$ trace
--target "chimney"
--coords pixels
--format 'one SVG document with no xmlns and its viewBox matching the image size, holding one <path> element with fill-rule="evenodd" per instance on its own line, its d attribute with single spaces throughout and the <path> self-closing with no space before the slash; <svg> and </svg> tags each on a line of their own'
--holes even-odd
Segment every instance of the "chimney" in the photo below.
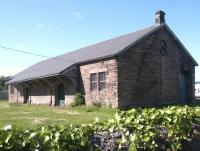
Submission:
<svg viewBox="0 0 200 151">
<path fill-rule="evenodd" d="M 155 25 L 158 26 L 164 23 L 165 23 L 165 12 L 161 10 L 158 10 L 155 14 L 156 16 L 155 21 Z"/>
</svg>

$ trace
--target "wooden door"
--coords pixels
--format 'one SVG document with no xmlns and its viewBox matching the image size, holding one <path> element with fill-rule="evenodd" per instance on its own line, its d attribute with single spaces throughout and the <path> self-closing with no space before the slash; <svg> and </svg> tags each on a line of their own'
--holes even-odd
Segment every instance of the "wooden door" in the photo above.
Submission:
<svg viewBox="0 0 200 151">
<path fill-rule="evenodd" d="M 183 73 L 182 72 L 179 76 L 179 86 L 180 98 L 180 102 L 183 103 L 187 103 L 188 101 L 188 89 L 187 80 L 187 76 Z"/>
<path fill-rule="evenodd" d="M 64 83 L 63 85 L 62 83 L 58 85 L 58 105 L 60 106 L 64 106 L 65 104 L 65 96 Z"/>
<path fill-rule="evenodd" d="M 28 103 L 29 97 L 29 88 L 25 88 L 24 91 L 24 103 Z"/>
</svg>

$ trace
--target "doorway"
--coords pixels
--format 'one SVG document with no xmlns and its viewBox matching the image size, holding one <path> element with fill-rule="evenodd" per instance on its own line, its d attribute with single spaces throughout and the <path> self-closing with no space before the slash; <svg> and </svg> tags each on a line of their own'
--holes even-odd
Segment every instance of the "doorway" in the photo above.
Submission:
<svg viewBox="0 0 200 151">
<path fill-rule="evenodd" d="M 179 74 L 179 86 L 180 98 L 180 102 L 183 103 L 188 103 L 189 99 L 188 101 L 188 75 L 185 73 L 183 72 Z"/>
<path fill-rule="evenodd" d="M 24 103 L 28 103 L 29 97 L 29 88 L 25 88 L 24 91 Z"/>
<path fill-rule="evenodd" d="M 55 105 L 58 106 L 64 106 L 65 104 L 65 93 L 64 84 L 62 83 L 60 83 L 57 88 L 57 99 Z"/>
</svg>

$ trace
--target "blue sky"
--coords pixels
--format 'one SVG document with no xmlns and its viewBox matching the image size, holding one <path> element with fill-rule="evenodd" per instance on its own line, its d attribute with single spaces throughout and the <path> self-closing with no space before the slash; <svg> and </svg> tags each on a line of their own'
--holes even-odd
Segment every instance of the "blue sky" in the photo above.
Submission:
<svg viewBox="0 0 200 151">
<path fill-rule="evenodd" d="M 1 20 L 0 25 L 0 45 L 44 55 L 49 56 L 55 56 L 64 53 L 104 40 L 143 28 L 153 25 L 156 10 L 161 9 L 166 12 L 166 21 L 169 26 L 176 34 L 197 62 L 200 63 L 200 29 L 200 1 L 196 0 L 191 1 L 187 0 L 136 0 L 85 0 L 1 0 L 0 11 L 0 16 Z M 12 75 L 22 70 L 39 61 L 44 60 L 44 58 L 17 53 L 0 48 L 0 75 Z M 200 82 L 200 69 L 196 68 L 196 80 Z"/>
</svg>

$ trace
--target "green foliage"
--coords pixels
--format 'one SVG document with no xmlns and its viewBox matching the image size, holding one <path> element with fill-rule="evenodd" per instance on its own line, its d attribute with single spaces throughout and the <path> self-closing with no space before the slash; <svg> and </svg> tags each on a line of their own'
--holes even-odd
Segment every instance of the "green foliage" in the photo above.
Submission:
<svg viewBox="0 0 200 151">
<path fill-rule="evenodd" d="M 81 92 L 77 92 L 79 93 L 76 93 L 72 104 L 70 105 L 73 107 L 78 106 L 85 105 L 85 100 L 84 96 Z"/>
<path fill-rule="evenodd" d="M 129 111 L 122 111 L 115 114 L 115 118 L 111 119 L 104 123 L 99 126 L 100 129 L 112 131 L 122 131 L 127 134 L 127 139 L 129 139 L 130 144 L 135 144 L 138 148 L 148 150 L 162 150 L 160 149 L 169 150 L 174 150 L 181 149 L 181 143 L 183 140 L 187 140 L 192 138 L 195 130 L 193 127 L 194 124 L 200 124 L 198 119 L 200 118 L 200 107 L 190 107 L 186 106 L 182 107 L 174 106 L 172 107 L 168 107 L 160 109 L 152 108 L 140 109 L 142 108 L 127 110 Z"/>
<path fill-rule="evenodd" d="M 55 127 L 49 126 L 48 128 L 42 127 L 40 129 L 32 130 L 25 130 L 25 131 L 9 128 L 10 129 L 5 128 L 1 130 L 0 131 L 0 150 L 34 150 L 39 150 L 43 151 L 50 150 L 61 150 L 59 151 L 65 150 L 69 151 L 80 150 L 91 150 L 91 145 L 89 141 L 89 136 L 90 138 L 93 133 L 92 129 L 90 126 L 86 125 L 81 126 L 78 128 L 74 127 L 71 125 L 66 126 L 60 125 L 62 126 L 53 126 Z"/>
<path fill-rule="evenodd" d="M 147 108 L 143 109 L 139 108 L 126 111 L 121 111 L 117 112 L 113 118 L 103 122 L 99 121 L 99 118 L 96 118 L 95 122 L 91 124 L 83 124 L 80 126 L 74 126 L 70 125 L 66 126 L 53 126 L 46 128 L 43 127 L 39 129 L 31 130 L 27 130 L 23 131 L 11 128 L 9 125 L 0 130 L 0 150 L 46 150 L 68 150 L 72 151 L 85 150 L 92 150 L 92 146 L 90 138 L 94 133 L 99 132 L 114 132 L 119 131 L 123 134 L 118 144 L 119 149 L 125 144 L 129 144 L 129 150 L 180 150 L 182 146 L 181 145 L 182 140 L 189 140 L 195 137 L 200 138 L 200 133 L 198 128 L 195 128 L 195 124 L 199 126 L 200 122 L 200 107 L 175 106 L 157 109 L 155 108 Z"/>
<path fill-rule="evenodd" d="M 103 106 L 102 105 L 100 102 L 94 101 L 92 102 L 92 106 L 99 107 Z"/>
<path fill-rule="evenodd" d="M 3 90 L 7 89 L 7 88 L 6 84 L 5 84 L 9 77 L 0 76 L 0 91 Z"/>
</svg>

